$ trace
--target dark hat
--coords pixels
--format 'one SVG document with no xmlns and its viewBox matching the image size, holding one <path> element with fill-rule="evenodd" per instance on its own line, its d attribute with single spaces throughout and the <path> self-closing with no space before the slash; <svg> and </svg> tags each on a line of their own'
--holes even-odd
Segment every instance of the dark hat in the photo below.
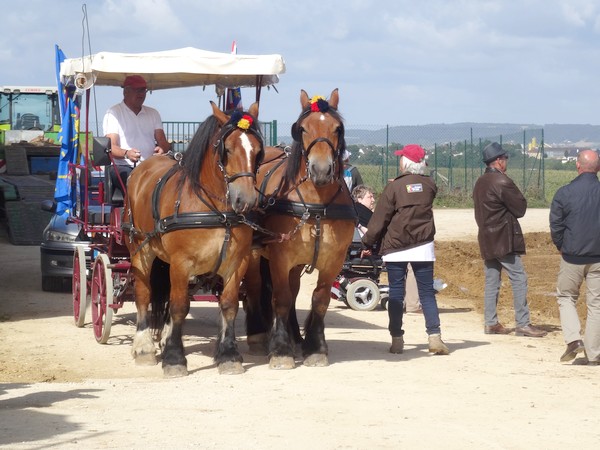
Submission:
<svg viewBox="0 0 600 450">
<path fill-rule="evenodd" d="M 141 76 L 139 75 L 130 75 L 125 78 L 123 85 L 123 87 L 131 87 L 135 89 L 140 88 L 146 88 L 147 86 L 146 80 Z"/>
<path fill-rule="evenodd" d="M 498 142 L 493 142 L 485 147 L 482 153 L 482 159 L 485 164 L 488 164 L 495 160 L 499 157 L 507 153 Z"/>
<path fill-rule="evenodd" d="M 403 149 L 395 151 L 395 155 L 403 156 L 409 159 L 414 162 L 421 162 L 425 157 L 425 150 L 420 146 L 416 144 L 407 144 Z"/>
</svg>

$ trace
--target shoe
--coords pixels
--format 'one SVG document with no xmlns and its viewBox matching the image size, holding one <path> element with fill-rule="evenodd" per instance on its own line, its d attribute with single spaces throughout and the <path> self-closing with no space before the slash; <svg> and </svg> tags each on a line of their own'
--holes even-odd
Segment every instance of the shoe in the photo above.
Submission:
<svg viewBox="0 0 600 450">
<path fill-rule="evenodd" d="M 449 349 L 442 340 L 440 334 L 433 334 L 428 336 L 429 346 L 429 352 L 438 355 L 449 355 Z"/>
<path fill-rule="evenodd" d="M 521 327 L 517 327 L 515 330 L 515 336 L 538 337 L 543 337 L 547 335 L 547 332 L 532 325 L 528 324 L 527 326 Z"/>
<path fill-rule="evenodd" d="M 419 307 L 419 308 L 415 310 L 407 311 L 406 314 L 413 315 L 422 315 L 423 313 L 423 311 L 421 307 Z"/>
<path fill-rule="evenodd" d="M 510 330 L 506 328 L 501 324 L 499 323 L 494 324 L 496 325 L 485 325 L 484 329 L 484 333 L 487 334 L 509 334 Z"/>
<path fill-rule="evenodd" d="M 600 361 L 596 360 L 592 361 L 588 361 L 587 364 L 589 366 L 600 366 Z"/>
<path fill-rule="evenodd" d="M 584 344 L 582 340 L 571 341 L 567 346 L 566 350 L 560 358 L 560 362 L 567 362 L 572 360 L 576 358 L 577 354 L 584 351 Z"/>
<path fill-rule="evenodd" d="M 404 345 L 404 341 L 402 336 L 398 336 L 400 337 L 392 337 L 392 344 L 389 350 L 391 352 L 389 353 L 397 354 L 401 354 L 403 353 Z"/>
</svg>

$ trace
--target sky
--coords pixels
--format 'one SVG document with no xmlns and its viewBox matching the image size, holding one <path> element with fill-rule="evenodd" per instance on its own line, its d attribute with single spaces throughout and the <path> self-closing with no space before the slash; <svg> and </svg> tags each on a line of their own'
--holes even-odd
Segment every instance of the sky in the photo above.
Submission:
<svg viewBox="0 0 600 450">
<path fill-rule="evenodd" d="M 300 92 L 328 97 L 335 88 L 339 88 L 339 110 L 348 126 L 375 127 L 470 122 L 485 123 L 560 124 L 600 124 L 600 45 L 600 0 L 305 0 L 298 2 L 283 0 L 90 0 L 30 0 L 26 2 L 2 2 L 3 31 L 0 35 L 0 85 L 55 85 L 54 45 L 58 44 L 68 58 L 101 51 L 136 53 L 191 47 L 228 53 L 235 39 L 240 54 L 282 54 L 287 67 L 275 90 L 262 90 L 259 119 L 291 124 L 301 112 Z M 158 108 L 164 121 L 201 121 L 211 113 L 209 101 L 217 99 L 212 89 L 194 88 L 152 92 L 145 104 Z M 121 88 L 97 88 L 91 114 L 101 118 L 108 107 L 122 99 Z M 242 100 L 247 108 L 254 99 L 254 90 L 243 89 Z M 82 5 L 88 13 L 86 26 Z"/>
</svg>

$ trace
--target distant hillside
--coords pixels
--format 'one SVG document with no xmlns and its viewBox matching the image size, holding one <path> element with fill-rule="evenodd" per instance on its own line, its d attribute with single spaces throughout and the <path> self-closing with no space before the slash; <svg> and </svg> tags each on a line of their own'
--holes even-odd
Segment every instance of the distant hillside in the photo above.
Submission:
<svg viewBox="0 0 600 450">
<path fill-rule="evenodd" d="M 371 130 L 353 128 L 351 124 L 346 124 L 346 141 L 348 145 L 359 144 L 382 145 L 389 143 L 418 143 L 425 146 L 430 146 L 447 142 L 478 141 L 479 139 L 522 143 L 524 138 L 528 143 L 534 136 L 539 142 L 542 137 L 542 129 L 545 143 L 550 144 L 570 144 L 580 142 L 584 142 L 591 146 L 600 146 L 600 125 L 580 124 L 548 124 L 544 125 L 528 124 L 461 123 L 454 124 L 435 124 L 411 126 L 389 126 L 389 136 L 386 135 L 386 128 Z M 279 140 L 287 143 L 291 142 L 291 136 L 280 135 Z"/>
</svg>

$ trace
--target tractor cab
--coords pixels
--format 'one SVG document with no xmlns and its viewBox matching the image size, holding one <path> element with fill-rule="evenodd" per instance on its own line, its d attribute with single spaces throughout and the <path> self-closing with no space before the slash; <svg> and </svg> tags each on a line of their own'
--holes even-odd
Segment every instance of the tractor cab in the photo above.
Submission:
<svg viewBox="0 0 600 450">
<path fill-rule="evenodd" d="M 60 127 L 60 118 L 57 88 L 53 87 L 7 86 L 0 86 L 0 145 L 7 145 L 24 141 L 28 142 L 38 137 L 45 138 L 49 134 L 56 133 Z"/>
</svg>

